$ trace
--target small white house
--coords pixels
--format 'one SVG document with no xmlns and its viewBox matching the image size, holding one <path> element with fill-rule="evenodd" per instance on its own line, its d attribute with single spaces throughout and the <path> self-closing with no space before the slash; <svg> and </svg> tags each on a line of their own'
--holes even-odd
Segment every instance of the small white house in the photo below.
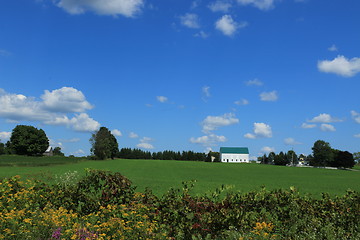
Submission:
<svg viewBox="0 0 360 240">
<path fill-rule="evenodd" d="M 221 147 L 220 150 L 220 158 L 221 162 L 238 163 L 249 163 L 249 151 L 247 147 Z"/>
</svg>

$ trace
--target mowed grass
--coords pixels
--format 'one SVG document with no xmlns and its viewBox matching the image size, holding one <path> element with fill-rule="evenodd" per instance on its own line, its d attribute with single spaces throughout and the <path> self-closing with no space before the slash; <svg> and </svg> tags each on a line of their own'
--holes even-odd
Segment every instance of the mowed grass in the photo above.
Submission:
<svg viewBox="0 0 360 240">
<path fill-rule="evenodd" d="M 27 166 L 31 167 L 36 166 L 45 166 L 56 165 L 72 163 L 78 162 L 87 160 L 86 159 L 86 158 L 71 157 L 55 156 L 48 156 L 34 157 L 15 155 L 0 155 L 0 166 Z"/>
<path fill-rule="evenodd" d="M 142 191 L 147 187 L 151 189 L 156 195 L 161 195 L 172 187 L 180 188 L 183 181 L 197 180 L 192 194 L 202 194 L 212 192 L 223 185 L 231 185 L 234 191 L 246 192 L 259 189 L 264 186 L 268 189 L 287 189 L 294 185 L 302 194 L 310 194 L 316 197 L 320 197 L 322 193 L 328 193 L 332 195 L 343 195 L 349 189 L 360 191 L 360 171 L 333 170 L 317 168 L 304 168 L 288 167 L 254 164 L 239 164 L 178 161 L 138 160 L 116 159 L 117 160 L 95 161 L 86 161 L 57 165 L 30 167 L 0 167 L 0 178 L 16 175 L 20 175 L 25 178 L 38 177 L 50 182 L 54 181 L 56 177 L 69 171 L 76 171 L 81 175 L 85 174 L 84 168 L 107 170 L 115 172 L 119 172 L 129 178 L 137 188 L 138 191 Z"/>
</svg>

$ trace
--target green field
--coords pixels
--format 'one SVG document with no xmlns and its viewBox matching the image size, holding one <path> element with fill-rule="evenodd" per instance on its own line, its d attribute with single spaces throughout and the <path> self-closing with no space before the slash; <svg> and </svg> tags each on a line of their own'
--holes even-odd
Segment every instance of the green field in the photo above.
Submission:
<svg viewBox="0 0 360 240">
<path fill-rule="evenodd" d="M 316 197 L 320 197 L 321 193 L 325 192 L 335 195 L 342 195 L 349 189 L 360 191 L 360 171 L 333 170 L 314 168 L 302 168 L 288 167 L 254 164 L 234 164 L 214 163 L 181 161 L 133 160 L 120 159 L 103 161 L 81 161 L 73 163 L 69 163 L 69 159 L 61 163 L 61 159 L 53 158 L 48 158 L 63 164 L 56 165 L 28 167 L 21 166 L 0 166 L 0 178 L 16 175 L 20 175 L 26 178 L 37 177 L 50 182 L 55 181 L 55 177 L 70 171 L 77 171 L 80 175 L 85 174 L 84 168 L 100 169 L 119 172 L 129 178 L 137 188 L 137 190 L 142 191 L 148 186 L 155 194 L 160 195 L 166 192 L 170 187 L 180 187 L 183 181 L 197 180 L 194 190 L 195 195 L 209 192 L 214 190 L 222 185 L 231 185 L 234 190 L 244 192 L 259 189 L 262 185 L 269 189 L 287 188 L 294 186 L 302 193 L 308 193 Z M 0 162 L 5 162 L 1 157 Z M 43 165 L 47 160 L 43 160 Z"/>
</svg>

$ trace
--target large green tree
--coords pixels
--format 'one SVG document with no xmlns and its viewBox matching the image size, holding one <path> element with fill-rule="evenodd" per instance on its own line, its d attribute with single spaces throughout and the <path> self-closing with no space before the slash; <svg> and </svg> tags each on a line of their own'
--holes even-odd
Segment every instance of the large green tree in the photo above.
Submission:
<svg viewBox="0 0 360 240">
<path fill-rule="evenodd" d="M 102 160 L 116 157 L 119 151 L 117 141 L 113 134 L 105 127 L 101 127 L 99 130 L 92 134 L 92 137 L 90 138 L 90 142 L 92 146 L 91 151 L 95 156 L 97 159 Z"/>
<path fill-rule="evenodd" d="M 334 167 L 343 168 L 350 168 L 354 167 L 355 163 L 353 156 L 354 155 L 347 151 L 334 150 L 334 160 L 333 165 Z"/>
<path fill-rule="evenodd" d="M 313 152 L 313 159 L 311 159 L 310 164 L 310 165 L 315 166 L 331 166 L 333 163 L 334 159 L 334 155 L 333 150 L 328 142 L 326 142 L 322 140 L 317 140 L 312 148 Z"/>
<path fill-rule="evenodd" d="M 42 129 L 38 129 L 32 126 L 22 125 L 17 125 L 12 131 L 10 142 L 10 146 L 14 153 L 20 155 L 27 155 L 31 156 L 44 154 L 49 145 L 49 140 L 45 133 Z"/>
</svg>

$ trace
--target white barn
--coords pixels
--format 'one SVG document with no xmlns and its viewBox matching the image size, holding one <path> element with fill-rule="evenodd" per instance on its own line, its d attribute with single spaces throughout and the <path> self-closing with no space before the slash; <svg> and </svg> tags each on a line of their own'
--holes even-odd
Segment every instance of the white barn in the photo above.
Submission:
<svg viewBox="0 0 360 240">
<path fill-rule="evenodd" d="M 249 151 L 247 147 L 221 147 L 220 150 L 220 158 L 221 162 L 240 163 L 249 163 Z"/>
</svg>

